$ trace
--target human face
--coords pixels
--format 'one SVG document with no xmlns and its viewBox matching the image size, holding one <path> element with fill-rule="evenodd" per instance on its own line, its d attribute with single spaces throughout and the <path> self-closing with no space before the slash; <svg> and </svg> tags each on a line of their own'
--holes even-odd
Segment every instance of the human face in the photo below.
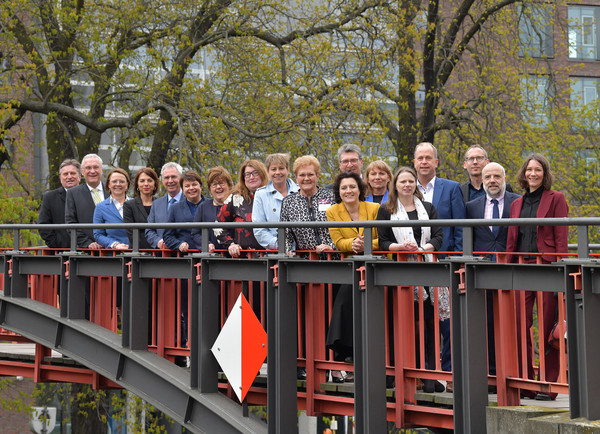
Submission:
<svg viewBox="0 0 600 434">
<path fill-rule="evenodd" d="M 536 190 L 542 186 L 544 174 L 543 166 L 536 160 L 531 159 L 528 164 L 525 171 L 525 177 L 527 181 L 529 187 L 529 191 L 532 192 Z"/>
<path fill-rule="evenodd" d="M 477 177 L 481 176 L 483 167 L 485 167 L 489 162 L 482 149 L 477 148 L 473 148 L 466 153 L 463 165 L 470 177 Z"/>
<path fill-rule="evenodd" d="M 373 193 L 378 195 L 380 194 L 384 194 L 387 189 L 390 180 L 388 174 L 384 171 L 378 168 L 373 168 L 367 175 L 367 181 Z"/>
<path fill-rule="evenodd" d="M 262 179 L 259 172 L 252 166 L 249 165 L 244 168 L 244 181 L 246 186 L 251 193 L 255 192 L 263 183 Z"/>
<path fill-rule="evenodd" d="M 363 165 L 363 161 L 359 158 L 359 154 L 355 152 L 345 152 L 340 155 L 339 160 L 339 167 L 341 172 L 352 172 L 361 175 Z"/>
<path fill-rule="evenodd" d="M 128 189 L 128 185 L 127 178 L 123 174 L 115 172 L 110 177 L 108 181 L 108 186 L 110 190 L 110 194 L 115 198 L 121 198 L 125 196 Z"/>
<path fill-rule="evenodd" d="M 341 180 L 339 190 L 340 196 L 342 200 L 345 205 L 353 205 L 358 204 L 359 200 L 360 190 L 358 185 L 356 181 L 352 178 L 345 178 Z"/>
<path fill-rule="evenodd" d="M 139 191 L 141 195 L 150 196 L 152 195 L 155 187 L 155 181 L 151 177 L 144 173 L 142 173 L 138 179 L 137 186 Z"/>
<path fill-rule="evenodd" d="M 289 174 L 289 169 L 283 164 L 276 163 L 272 163 L 268 169 L 268 176 L 275 186 L 283 186 L 287 182 L 287 178 Z"/>
<path fill-rule="evenodd" d="M 225 180 L 221 179 L 217 179 L 210 184 L 209 189 L 214 200 L 218 204 L 223 204 L 225 200 L 230 194 L 230 186 Z"/>
<path fill-rule="evenodd" d="M 317 189 L 318 177 L 314 168 L 312 165 L 302 166 L 303 167 L 298 168 L 296 175 L 296 181 L 300 189 L 300 193 L 304 195 L 309 197 L 316 193 Z"/>
<path fill-rule="evenodd" d="M 81 176 L 78 169 L 73 165 L 66 165 L 61 169 L 59 177 L 62 186 L 66 189 L 71 188 L 78 185 L 80 181 Z"/>
<path fill-rule="evenodd" d="M 98 186 L 101 182 L 102 176 L 102 167 L 100 162 L 96 157 L 92 157 L 85 160 L 81 167 L 83 176 L 87 184 L 94 188 Z"/>
<path fill-rule="evenodd" d="M 201 198 L 202 187 L 198 181 L 194 180 L 187 180 L 183 182 L 183 193 L 187 200 L 195 204 L 199 202 Z"/>
<path fill-rule="evenodd" d="M 180 175 L 178 171 L 175 167 L 169 167 L 164 170 L 162 176 L 162 183 L 165 188 L 167 192 L 170 196 L 174 196 L 178 194 L 181 188 L 180 185 Z"/>
<path fill-rule="evenodd" d="M 505 176 L 502 170 L 498 165 L 492 164 L 493 165 L 486 166 L 482 172 L 483 187 L 485 191 L 490 197 L 495 198 L 501 197 L 504 193 L 506 184 L 505 183 Z"/>
<path fill-rule="evenodd" d="M 436 173 L 436 169 L 438 165 L 438 160 L 435 156 L 434 150 L 430 146 L 424 145 L 426 146 L 420 146 L 415 153 L 414 164 L 415 169 L 417 172 L 418 177 L 424 181 L 428 182 L 434 177 Z"/>
<path fill-rule="evenodd" d="M 403 172 L 398 175 L 395 186 L 399 199 L 412 199 L 415 192 L 416 186 L 416 180 L 413 175 L 409 172 Z"/>
</svg>

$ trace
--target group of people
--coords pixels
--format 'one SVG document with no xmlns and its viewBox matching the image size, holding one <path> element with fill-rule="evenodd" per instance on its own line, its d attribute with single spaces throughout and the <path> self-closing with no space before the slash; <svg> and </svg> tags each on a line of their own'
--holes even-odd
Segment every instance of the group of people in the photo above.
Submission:
<svg viewBox="0 0 600 434">
<path fill-rule="evenodd" d="M 291 167 L 295 182 L 290 177 L 290 163 L 288 154 L 270 154 L 264 162 L 252 159 L 241 164 L 235 185 L 229 172 L 221 166 L 210 168 L 205 177 L 211 198 L 204 197 L 202 176 L 191 170 L 184 172 L 179 164 L 171 162 L 162 166 L 160 179 L 152 168 L 138 170 L 133 182 L 134 199 L 129 201 L 130 177 L 126 171 L 118 168 L 110 170 L 102 186 L 102 160 L 95 154 L 86 155 L 80 164 L 75 160 L 64 160 L 59 169 L 62 187 L 44 194 L 38 223 L 199 222 L 296 222 L 300 225 L 285 230 L 285 252 L 307 256 L 311 250 L 324 259 L 364 253 L 364 227 L 330 228 L 303 227 L 300 223 L 309 221 L 412 220 L 527 217 L 567 217 L 568 206 L 562 193 L 551 190 L 553 178 L 548 160 L 542 154 L 533 154 L 526 159 L 516 177 L 525 195 L 513 194 L 501 165 L 490 161 L 484 148 L 476 144 L 467 149 L 463 163 L 470 179 L 463 184 L 437 176 L 438 152 L 432 143 L 420 143 L 415 147 L 413 167 L 401 167 L 393 173 L 388 164 L 381 160 L 370 163 L 363 172 L 363 152 L 356 144 L 343 144 L 338 151 L 339 173 L 332 184 L 319 187 L 321 165 L 316 157 L 308 154 L 297 158 Z M 567 226 L 496 226 L 491 224 L 474 228 L 474 250 L 486 252 L 526 252 L 524 262 L 536 262 L 539 253 L 544 263 L 556 261 L 556 254 L 567 253 Z M 411 259 L 433 260 L 432 251 L 440 258 L 462 250 L 462 231 L 460 227 L 413 226 L 373 229 L 373 251 L 406 251 Z M 232 258 L 256 250 L 278 248 L 277 230 L 272 228 L 245 228 L 226 229 L 215 227 L 208 239 L 209 252 L 223 248 Z M 352 361 L 352 308 L 351 287 L 337 287 L 327 341 L 337 360 Z M 139 241 L 139 248 L 178 250 L 183 253 L 202 249 L 202 231 L 181 226 L 175 229 L 147 229 Z M 132 245 L 133 230 L 100 229 L 77 231 L 77 246 L 81 248 L 129 249 Z M 415 291 L 415 300 L 424 299 L 423 317 L 426 351 L 425 367 L 435 370 L 433 288 L 424 288 L 421 293 Z M 440 331 L 442 339 L 441 368 L 447 372 L 451 369 L 448 289 L 438 288 Z M 552 293 L 543 293 L 544 318 L 543 335 L 548 337 L 554 324 L 556 301 Z M 69 247 L 69 234 L 62 231 L 39 231 L 49 248 Z M 490 374 L 495 374 L 492 296 L 488 300 L 488 345 Z M 555 381 L 558 376 L 558 351 L 549 347 L 546 353 L 546 381 Z M 529 292 L 525 296 L 526 328 L 532 327 L 535 293 Z M 452 391 L 452 382 L 445 385 L 433 380 L 425 380 L 422 386 L 425 392 Z M 166 192 L 164 196 L 155 199 L 161 181 Z M 350 381 L 349 377 L 337 374 L 333 381 Z M 553 399 L 555 395 L 538 394 L 538 399 Z M 528 356 L 531 360 L 531 343 L 528 338 Z M 416 303 L 415 314 L 418 319 L 420 311 Z M 528 376 L 533 379 L 532 362 Z M 81 174 L 86 182 L 79 185 Z"/>
</svg>

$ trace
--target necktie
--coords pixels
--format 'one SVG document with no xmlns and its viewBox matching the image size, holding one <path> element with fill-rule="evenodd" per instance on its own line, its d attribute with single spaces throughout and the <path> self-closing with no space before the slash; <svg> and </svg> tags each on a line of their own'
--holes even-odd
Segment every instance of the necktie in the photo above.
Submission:
<svg viewBox="0 0 600 434">
<path fill-rule="evenodd" d="M 92 188 L 93 200 L 95 205 L 97 205 L 100 201 L 101 203 L 101 199 L 98 188 Z"/>
<path fill-rule="evenodd" d="M 171 198 L 168 202 L 168 210 L 170 210 L 170 208 L 176 201 L 176 199 L 175 198 Z"/>
<path fill-rule="evenodd" d="M 493 203 L 492 218 L 494 219 L 498 219 L 500 218 L 499 211 L 498 200 L 496 199 L 491 199 L 492 205 Z M 495 236 L 497 235 L 499 230 L 499 226 L 492 226 L 492 231 Z"/>
</svg>

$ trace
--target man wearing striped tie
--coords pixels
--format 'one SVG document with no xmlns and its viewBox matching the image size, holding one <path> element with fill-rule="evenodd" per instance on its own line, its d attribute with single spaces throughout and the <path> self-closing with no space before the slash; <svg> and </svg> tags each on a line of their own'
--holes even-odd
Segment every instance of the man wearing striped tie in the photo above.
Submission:
<svg viewBox="0 0 600 434">
<path fill-rule="evenodd" d="M 102 175 L 103 171 L 101 158 L 95 154 L 88 154 L 83 159 L 81 163 L 81 170 L 85 183 L 70 189 L 67 192 L 65 208 L 65 223 L 69 224 L 78 223 L 92 223 L 96 204 L 108 197 L 108 193 L 105 192 L 102 185 Z M 77 248 L 99 249 L 103 247 L 95 241 L 92 229 L 81 229 L 77 231 Z"/>
</svg>

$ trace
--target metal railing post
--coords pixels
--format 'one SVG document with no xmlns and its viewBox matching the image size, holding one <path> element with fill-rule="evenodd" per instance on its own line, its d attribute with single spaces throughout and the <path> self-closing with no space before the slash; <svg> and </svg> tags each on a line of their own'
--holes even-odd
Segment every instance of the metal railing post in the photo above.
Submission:
<svg viewBox="0 0 600 434">
<path fill-rule="evenodd" d="M 385 338 L 385 309 L 384 288 L 375 286 L 373 266 L 358 259 L 354 261 L 354 279 L 352 291 L 353 299 L 354 339 L 355 401 L 356 429 L 357 433 L 381 433 L 387 431 L 386 410 Z M 365 251 L 367 255 L 367 233 L 371 228 L 365 228 Z M 363 269 L 365 282 L 361 282 L 361 275 L 359 269 Z M 369 246 L 373 245 L 370 240 Z"/>
<path fill-rule="evenodd" d="M 268 319 L 268 392 L 268 433 L 273 434 L 284 434 L 297 431 L 297 369 L 297 307 L 296 284 L 287 281 L 287 260 L 282 260 L 278 262 L 279 278 L 277 287 L 268 288 L 274 292 L 275 316 Z"/>
<path fill-rule="evenodd" d="M 485 290 L 475 287 L 473 265 L 462 262 L 457 258 L 451 262 L 451 284 L 450 288 L 452 312 L 452 361 L 454 392 L 454 431 L 466 434 L 480 432 L 482 427 L 486 426 L 486 407 L 488 403 L 487 388 L 487 356 L 486 313 Z M 459 276 L 457 272 L 464 263 L 465 268 L 464 291 L 459 288 Z"/>
</svg>

